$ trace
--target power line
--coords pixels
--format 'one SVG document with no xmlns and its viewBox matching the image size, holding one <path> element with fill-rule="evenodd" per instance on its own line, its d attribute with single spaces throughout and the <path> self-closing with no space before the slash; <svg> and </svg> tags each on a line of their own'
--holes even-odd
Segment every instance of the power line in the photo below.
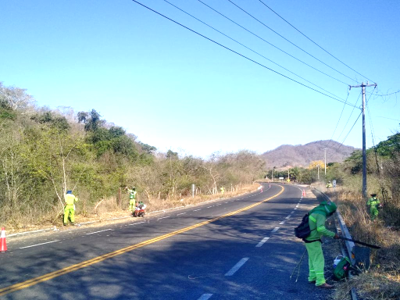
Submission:
<svg viewBox="0 0 400 300">
<path fill-rule="evenodd" d="M 368 104 L 371 99 L 371 98 L 373 94 L 376 89 L 376 87 L 375 87 L 370 97 L 369 98 L 367 102 L 366 100 L 366 105 L 371 126 L 371 133 L 372 143 L 375 148 L 374 135 L 374 130 L 371 114 L 369 109 L 369 105 Z"/>
<path fill-rule="evenodd" d="M 339 150 L 341 146 L 342 146 L 349 135 L 353 129 L 358 120 L 362 114 L 363 112 L 361 111 L 353 125 L 344 139 L 341 144 L 337 149 L 338 150 Z M 376 88 L 376 87 L 375 85 L 374 92 Z M 366 105 L 368 102 L 369 101 L 366 101 Z M 357 101 L 358 103 L 358 98 Z M 372 122 L 371 123 L 372 125 Z"/>
<path fill-rule="evenodd" d="M 340 134 L 337 139 L 339 140 L 339 139 L 342 135 L 346 128 L 350 120 L 355 108 L 356 108 L 357 103 L 361 95 L 361 93 L 360 93 L 355 103 L 348 119 L 346 123 L 343 128 L 342 132 Z M 338 147 L 337 151 L 339 149 Z"/>
<path fill-rule="evenodd" d="M 362 114 L 362 113 L 361 111 L 353 125 L 346 136 L 342 142 L 336 150 L 338 151 L 344 143 L 347 138 L 353 129 L 358 120 Z"/>
<path fill-rule="evenodd" d="M 385 97 L 390 96 L 395 94 L 400 93 L 400 90 L 397 91 L 392 93 L 386 94 L 377 94 L 374 96 L 379 97 Z M 371 95 L 373 93 L 372 91 Z"/>
<path fill-rule="evenodd" d="M 291 44 L 297 48 L 310 56 L 326 66 L 337 72 L 343 76 L 353 81 L 357 82 L 357 81 L 341 72 L 325 63 L 308 52 L 295 44 L 280 34 L 276 31 L 271 28 L 261 21 L 249 13 L 244 9 L 239 6 L 232 1 L 230 0 L 228 0 L 228 1 L 241 10 L 255 20 L 273 32 Z"/>
<path fill-rule="evenodd" d="M 400 119 L 395 119 L 382 116 L 377 116 L 377 117 L 386 119 L 396 121 L 400 121 Z"/>
<path fill-rule="evenodd" d="M 341 119 L 346 105 L 350 92 L 348 89 L 347 94 L 347 95 L 345 103 L 344 102 L 342 110 L 341 112 L 337 123 L 330 140 L 331 142 L 333 139 L 333 137 L 338 127 L 339 123 Z M 330 144 L 330 142 L 328 142 L 328 147 Z"/>
<path fill-rule="evenodd" d="M 191 17 L 219 33 L 233 41 L 265 59 L 274 64 L 280 67 L 290 73 L 302 79 L 307 82 L 324 91 L 336 97 L 337 98 L 341 99 L 340 97 L 330 92 L 319 86 L 299 75 L 293 72 L 279 64 L 275 62 L 258 52 L 254 50 L 235 39 L 231 37 L 212 26 L 182 9 L 176 5 L 166 0 L 163 1 L 174 7 L 180 11 Z"/>
<path fill-rule="evenodd" d="M 261 40 L 266 43 L 285 54 L 300 62 L 305 65 L 322 74 L 343 84 L 347 86 L 348 86 L 348 84 L 324 72 L 318 69 L 299 59 L 289 53 L 269 42 L 263 38 L 231 19 L 212 7 L 205 3 L 201 0 L 198 0 L 198 2 L 202 3 L 202 4 L 215 12 L 233 23 L 249 33 L 253 35 Z"/>
<path fill-rule="evenodd" d="M 180 26 L 206 39 L 209 41 L 214 43 L 238 55 L 243 58 L 248 60 L 270 71 L 298 84 L 316 92 L 334 100 L 339 102 L 344 103 L 344 101 L 333 97 L 324 93 L 304 84 L 289 77 L 270 68 L 244 55 L 222 44 L 217 42 L 206 36 L 180 23 L 170 18 L 151 8 L 135 0 L 132 0 L 132 1 L 153 12 Z M 352 105 L 347 104 L 350 106 Z"/>
<path fill-rule="evenodd" d="M 375 85 L 374 89 L 369 98 L 366 102 L 367 105 L 368 103 L 371 99 L 371 96 L 372 98 L 374 91 L 375 93 L 376 87 Z M 376 96 L 376 95 L 375 94 L 375 96 Z"/>
<path fill-rule="evenodd" d="M 260 2 L 275 14 L 280 18 L 294 29 L 297 31 L 306 38 L 321 49 L 335 59 L 347 67 L 361 76 L 373 82 L 372 80 L 361 74 L 336 57 L 328 51 L 314 41 L 306 35 L 293 25 L 280 15 L 276 12 L 274 10 L 261 0 L 258 1 Z"/>
</svg>

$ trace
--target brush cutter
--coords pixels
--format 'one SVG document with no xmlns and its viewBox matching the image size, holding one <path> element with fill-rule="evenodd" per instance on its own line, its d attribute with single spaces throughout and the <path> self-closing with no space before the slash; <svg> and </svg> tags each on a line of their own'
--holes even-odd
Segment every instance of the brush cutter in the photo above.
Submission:
<svg viewBox="0 0 400 300">
<path fill-rule="evenodd" d="M 379 249 L 382 247 L 374 245 L 373 245 L 362 242 L 355 240 L 343 237 L 339 237 L 339 239 L 350 241 L 355 243 L 358 244 L 366 246 L 370 248 Z"/>
</svg>

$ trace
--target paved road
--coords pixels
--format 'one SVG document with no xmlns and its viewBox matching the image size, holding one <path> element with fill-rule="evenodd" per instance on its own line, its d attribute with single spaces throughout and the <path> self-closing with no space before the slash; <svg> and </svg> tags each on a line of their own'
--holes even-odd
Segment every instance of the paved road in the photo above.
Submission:
<svg viewBox="0 0 400 300">
<path fill-rule="evenodd" d="M 298 283 L 289 277 L 304 251 L 304 246 L 293 234 L 293 229 L 300 221 L 305 212 L 318 202 L 313 198 L 302 197 L 302 189 L 291 185 L 265 184 L 263 193 L 257 192 L 230 199 L 226 199 L 190 208 L 168 212 L 157 216 L 99 228 L 84 228 L 16 241 L 8 244 L 9 251 L 0 255 L 0 299 L 180 299 L 184 300 L 231 299 L 300 299 L 309 298 L 312 292 L 312 299 L 326 299 L 330 292 L 317 289 L 307 283 L 307 257 L 302 261 Z"/>
</svg>

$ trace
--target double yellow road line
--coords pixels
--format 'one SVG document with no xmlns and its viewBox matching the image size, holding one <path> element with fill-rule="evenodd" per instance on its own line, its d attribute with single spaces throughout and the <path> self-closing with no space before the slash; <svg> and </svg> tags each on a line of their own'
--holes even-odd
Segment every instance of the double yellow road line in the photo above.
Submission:
<svg viewBox="0 0 400 300">
<path fill-rule="evenodd" d="M 239 213 L 248 210 L 257 206 L 278 196 L 284 192 L 284 188 L 280 185 L 281 191 L 275 195 L 262 201 L 243 208 L 209 220 L 175 231 L 169 233 L 152 239 L 111 252 L 94 258 L 47 274 L 19 283 L 0 289 L 0 296 L 33 286 L 37 284 L 66 274 L 92 265 L 117 256 L 134 250 L 154 243 L 171 237 L 194 229 L 211 223 L 216 221 Z"/>
</svg>

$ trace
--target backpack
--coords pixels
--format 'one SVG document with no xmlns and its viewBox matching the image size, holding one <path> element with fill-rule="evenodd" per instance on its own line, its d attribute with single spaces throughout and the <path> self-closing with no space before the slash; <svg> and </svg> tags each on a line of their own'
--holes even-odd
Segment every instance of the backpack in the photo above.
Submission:
<svg viewBox="0 0 400 300">
<path fill-rule="evenodd" d="M 310 235 L 311 234 L 311 230 L 309 226 L 309 213 L 307 213 L 307 214 L 303 216 L 301 223 L 294 229 L 295 235 L 297 238 L 304 239 Z"/>
<path fill-rule="evenodd" d="M 343 257 L 336 266 L 335 268 L 334 266 L 333 277 L 334 279 L 339 281 L 347 277 L 351 267 L 351 265 L 350 261 L 347 257 Z"/>
</svg>

